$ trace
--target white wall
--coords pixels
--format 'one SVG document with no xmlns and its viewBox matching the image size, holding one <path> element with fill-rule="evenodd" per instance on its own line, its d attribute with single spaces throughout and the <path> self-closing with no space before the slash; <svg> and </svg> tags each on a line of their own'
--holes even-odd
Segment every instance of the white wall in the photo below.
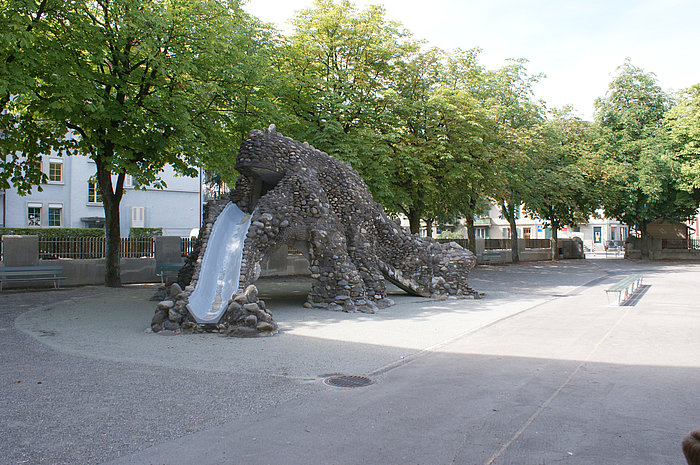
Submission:
<svg viewBox="0 0 700 465">
<path fill-rule="evenodd" d="M 63 180 L 59 183 L 42 184 L 43 192 L 34 189 L 31 194 L 21 198 L 14 189 L 8 189 L 5 194 L 5 221 L 7 227 L 27 227 L 27 207 L 31 202 L 42 206 L 41 227 L 48 227 L 48 209 L 51 204 L 62 205 L 62 227 L 86 228 L 85 218 L 105 218 L 102 203 L 88 203 L 88 182 L 96 172 L 95 163 L 87 157 L 79 156 L 71 156 L 59 157 L 55 154 L 43 157 L 43 170 L 48 173 L 49 160 L 55 157 L 63 161 Z M 199 178 L 177 176 L 169 165 L 161 175 L 167 186 L 165 190 L 153 189 L 139 190 L 127 186 L 120 205 L 120 226 L 122 238 L 128 236 L 132 223 L 132 207 L 143 207 L 144 217 L 143 227 L 151 228 L 162 227 L 165 235 L 173 235 L 187 237 L 192 229 L 199 227 L 200 204 L 200 193 Z"/>
</svg>

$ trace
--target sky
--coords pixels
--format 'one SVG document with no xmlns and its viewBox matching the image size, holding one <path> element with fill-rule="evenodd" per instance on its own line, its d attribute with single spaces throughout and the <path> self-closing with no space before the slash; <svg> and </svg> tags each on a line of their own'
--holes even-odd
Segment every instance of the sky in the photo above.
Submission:
<svg viewBox="0 0 700 465">
<path fill-rule="evenodd" d="M 573 106 L 579 116 L 592 121 L 595 98 L 604 96 L 616 69 L 629 57 L 632 64 L 656 75 L 662 89 L 673 92 L 700 82 L 700 0 L 695 0 L 440 0 L 354 0 L 360 9 L 369 4 L 384 5 L 387 19 L 400 22 L 417 38 L 444 50 L 481 48 L 480 63 L 488 69 L 498 69 L 509 58 L 529 59 L 528 70 L 532 75 L 542 73 L 546 76 L 535 88 L 536 97 L 544 100 L 548 107 Z M 289 20 L 298 10 L 313 7 L 313 0 L 247 0 L 244 9 L 264 21 L 272 23 L 280 30 L 290 32 Z"/>
</svg>

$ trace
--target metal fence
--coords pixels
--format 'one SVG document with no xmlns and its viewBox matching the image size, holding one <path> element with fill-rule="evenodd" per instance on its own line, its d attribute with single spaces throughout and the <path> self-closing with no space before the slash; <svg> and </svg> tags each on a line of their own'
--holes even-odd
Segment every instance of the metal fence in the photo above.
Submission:
<svg viewBox="0 0 700 465">
<path fill-rule="evenodd" d="M 662 249 L 690 250 L 700 250 L 700 239 L 692 238 L 686 239 L 662 239 Z"/>
<path fill-rule="evenodd" d="M 511 239 L 484 239 L 484 248 L 487 250 L 511 250 Z M 551 248 L 551 243 L 550 239 L 524 239 L 525 249 L 546 249 Z M 455 242 L 464 248 L 468 247 L 468 239 L 438 239 L 438 242 L 444 243 Z"/>
<path fill-rule="evenodd" d="M 84 259 L 95 259 L 104 258 L 106 253 L 106 238 L 84 237 L 74 237 L 70 238 L 39 238 L 38 242 L 40 259 L 57 259 L 61 258 Z M 126 238 L 120 238 L 120 258 L 151 258 L 155 257 L 155 241 L 151 238 L 144 239 Z"/>
<path fill-rule="evenodd" d="M 181 250 L 182 256 L 187 257 L 194 249 L 197 239 L 192 237 L 188 237 L 190 238 L 181 238 Z"/>
</svg>

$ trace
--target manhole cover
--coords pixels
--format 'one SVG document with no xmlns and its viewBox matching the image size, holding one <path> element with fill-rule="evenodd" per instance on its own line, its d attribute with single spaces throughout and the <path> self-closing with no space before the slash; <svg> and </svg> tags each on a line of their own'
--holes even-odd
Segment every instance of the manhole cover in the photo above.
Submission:
<svg viewBox="0 0 700 465">
<path fill-rule="evenodd" d="M 349 375 L 345 375 L 341 376 L 336 376 L 329 378 L 327 378 L 324 382 L 329 385 L 337 387 L 343 387 L 350 388 L 361 387 L 366 386 L 372 384 L 373 381 L 369 378 L 363 376 Z"/>
</svg>

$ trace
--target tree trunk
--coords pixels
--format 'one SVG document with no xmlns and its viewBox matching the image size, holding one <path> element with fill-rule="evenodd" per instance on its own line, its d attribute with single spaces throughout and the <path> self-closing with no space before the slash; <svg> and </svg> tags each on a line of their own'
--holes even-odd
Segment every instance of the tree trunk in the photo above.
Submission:
<svg viewBox="0 0 700 465">
<path fill-rule="evenodd" d="M 470 195 L 468 204 L 469 210 L 466 215 L 465 221 L 467 229 L 467 236 L 468 248 L 472 253 L 476 254 L 476 236 L 474 224 L 474 216 L 476 208 L 477 202 L 477 195 Z"/>
<path fill-rule="evenodd" d="M 505 216 L 508 221 L 510 226 L 511 236 L 511 259 L 512 263 L 519 263 L 519 250 L 517 230 L 516 217 L 516 210 L 515 203 L 511 202 L 507 204 L 504 201 L 502 204 L 502 210 Z"/>
<path fill-rule="evenodd" d="M 433 221 L 432 219 L 428 219 L 427 221 L 426 219 L 426 235 L 428 238 L 432 238 L 433 236 Z"/>
<path fill-rule="evenodd" d="M 466 226 L 467 230 L 468 248 L 472 253 L 476 254 L 476 239 L 473 214 L 472 215 L 468 215 L 465 219 Z"/>
<path fill-rule="evenodd" d="M 411 234 L 420 234 L 420 226 L 421 216 L 422 212 L 416 209 L 410 208 L 408 214 L 409 226 Z"/>
<path fill-rule="evenodd" d="M 102 197 L 103 207 L 105 214 L 106 253 L 105 258 L 105 286 L 110 287 L 121 287 L 120 264 L 120 244 L 121 240 L 120 225 L 120 213 L 119 209 L 123 191 L 124 174 L 119 174 L 115 188 L 113 186 L 110 171 L 106 169 L 99 156 L 96 159 L 98 188 Z M 111 153 L 109 147 L 105 151 L 107 156 L 111 159 Z"/>
<path fill-rule="evenodd" d="M 108 201 L 103 195 L 103 205 L 105 213 L 106 252 L 105 259 L 105 286 L 110 287 L 121 287 L 120 264 L 120 219 L 119 204 L 112 201 Z"/>
<path fill-rule="evenodd" d="M 651 259 L 652 245 L 652 240 L 651 236 L 647 233 L 646 223 L 643 223 L 640 228 L 641 238 L 640 242 L 641 244 L 641 257 L 644 259 Z"/>
<path fill-rule="evenodd" d="M 551 242 L 551 248 L 552 260 L 556 262 L 559 258 L 558 243 L 558 232 L 559 226 L 558 222 L 550 220 L 550 224 L 552 229 L 552 236 L 550 240 Z"/>
<path fill-rule="evenodd" d="M 509 222 L 511 230 L 511 249 L 512 263 L 520 263 L 519 256 L 519 249 L 517 229 L 515 216 L 514 213 L 510 219 L 509 217 Z"/>
</svg>

